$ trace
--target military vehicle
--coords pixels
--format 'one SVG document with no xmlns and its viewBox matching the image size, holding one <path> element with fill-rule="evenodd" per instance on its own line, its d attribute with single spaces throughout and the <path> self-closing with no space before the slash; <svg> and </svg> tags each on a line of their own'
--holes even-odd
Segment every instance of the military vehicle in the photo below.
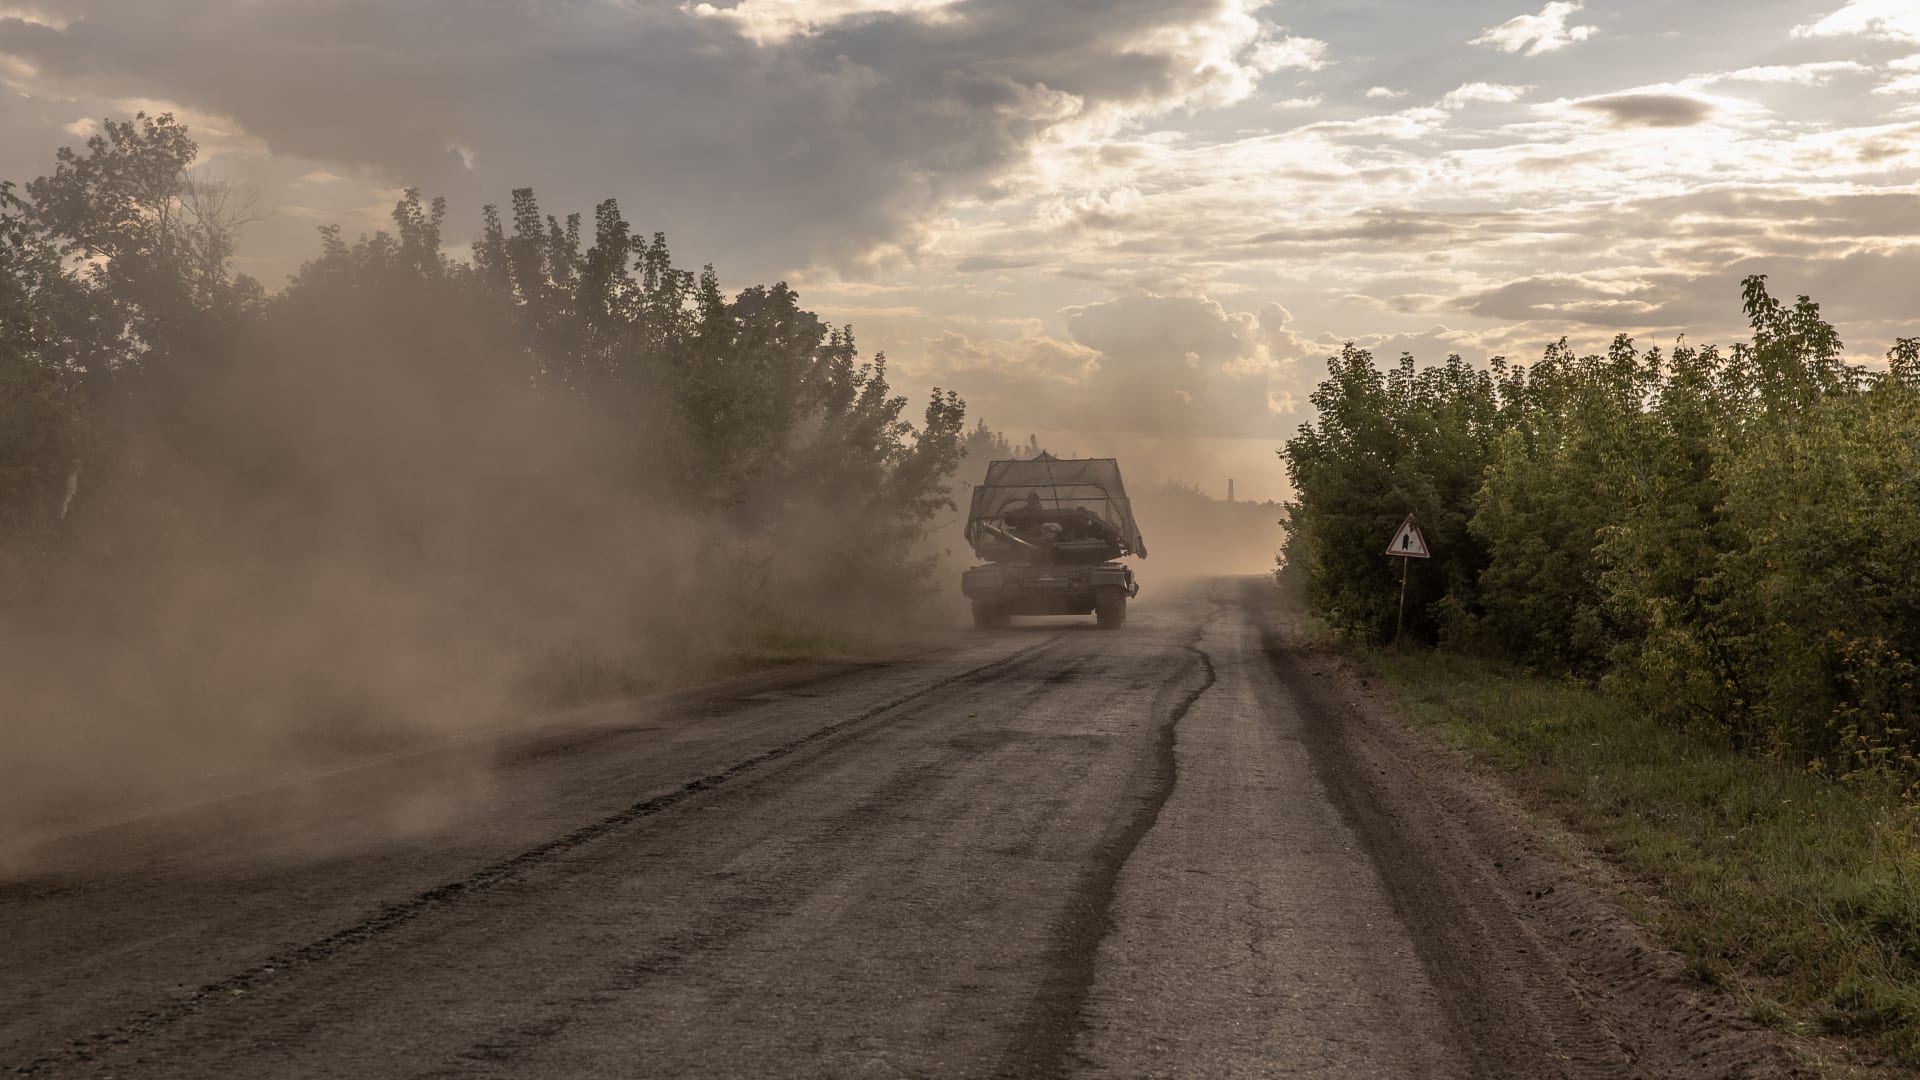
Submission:
<svg viewBox="0 0 1920 1080">
<path fill-rule="evenodd" d="M 1095 615 L 1100 628 L 1116 629 L 1125 623 L 1127 602 L 1140 591 L 1131 569 L 1115 560 L 1147 554 L 1114 458 L 1058 459 L 1044 452 L 1035 458 L 990 461 L 984 482 L 973 490 L 964 536 L 984 564 L 963 571 L 962 593 L 970 599 L 977 628 L 1003 628 L 1013 615 Z"/>
</svg>

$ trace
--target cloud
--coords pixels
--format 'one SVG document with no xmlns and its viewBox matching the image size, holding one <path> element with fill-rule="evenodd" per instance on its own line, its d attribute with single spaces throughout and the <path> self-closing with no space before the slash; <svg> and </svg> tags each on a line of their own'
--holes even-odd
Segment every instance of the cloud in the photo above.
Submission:
<svg viewBox="0 0 1920 1080">
<path fill-rule="evenodd" d="M 1364 96 L 1369 99 L 1395 99 L 1406 96 L 1407 91 L 1376 85 L 1368 89 Z"/>
<path fill-rule="evenodd" d="M 681 10 L 694 16 L 729 21 L 744 35 L 758 44 L 772 44 L 794 36 L 816 33 L 841 21 L 865 15 L 918 14 L 923 16 L 934 15 L 953 4 L 957 0 L 741 0 L 733 7 L 720 7 L 707 3 L 683 3 Z"/>
<path fill-rule="evenodd" d="M 1345 339 L 1372 353 L 1377 361 L 1390 362 L 1405 354 L 1411 355 L 1422 365 L 1441 362 L 1449 355 L 1459 355 L 1471 363 L 1483 363 L 1494 356 L 1521 356 L 1538 347 L 1534 343 L 1538 335 L 1504 329 L 1493 331 L 1471 331 L 1437 324 L 1420 331 L 1355 335 Z"/>
<path fill-rule="evenodd" d="M 1051 383 L 1083 386 L 1101 370 L 1101 354 L 1096 350 L 1075 342 L 1058 340 L 1042 333 L 1015 339 L 987 338 L 977 340 L 956 331 L 947 331 L 923 341 L 923 362 L 950 379 L 989 372 Z"/>
<path fill-rule="evenodd" d="M 1129 186 L 1122 186 L 1106 192 L 1095 192 L 1071 198 L 1064 197 L 1051 200 L 1040 206 L 1034 215 L 1036 223 L 1046 230 L 1062 230 L 1073 233 L 1110 232 L 1128 223 L 1140 209 L 1143 200 L 1140 191 Z"/>
<path fill-rule="evenodd" d="M 1072 309 L 1067 314 L 1068 331 L 1075 342 L 1100 350 L 1101 372 L 1090 386 L 1088 426 L 1122 427 L 1130 430 L 1195 435 L 1254 437 L 1281 432 L 1268 401 L 1302 399 L 1313 384 L 1299 360 L 1330 346 L 1309 341 L 1294 330 L 1292 313 L 1278 303 L 1266 303 L 1256 311 L 1235 311 L 1208 297 L 1138 295 Z M 1166 402 L 1178 399 L 1184 407 L 1170 411 Z"/>
<path fill-rule="evenodd" d="M 57 30 L 66 28 L 68 21 L 47 9 L 9 4 L 5 6 L 0 6 L 0 18 L 19 21 L 24 24 L 46 27 Z"/>
<path fill-rule="evenodd" d="M 1146 118 L 1243 101 L 1270 71 L 1326 64 L 1326 44 L 1288 33 L 1259 17 L 1260 0 L 1092 0 L 1035 6 L 1023 0 L 754 0 L 729 8 L 574 1 L 474 4 L 466 0 L 412 0 L 367 18 L 365 0 L 67 0 L 63 28 L 14 20 L 0 28 L 0 52 L 34 67 L 41 93 L 149 97 L 229 120 L 278 155 L 331 164 L 450 196 L 456 228 L 514 187 L 532 184 L 553 211 L 582 209 L 611 194 L 639 229 L 668 228 L 681 249 L 752 259 L 725 267 L 729 277 L 772 275 L 811 265 L 852 273 L 917 256 L 938 242 L 948 207 L 1005 199 L 1043 152 L 1100 142 Z"/>
<path fill-rule="evenodd" d="M 1452 110 L 1461 108 L 1474 103 L 1512 103 L 1531 91 L 1532 87 L 1477 82 L 1460 86 L 1444 95 L 1438 103 L 1440 108 Z"/>
<path fill-rule="evenodd" d="M 1344 244 L 1357 241 L 1383 244 L 1450 236 L 1466 231 L 1464 225 L 1440 215 L 1425 215 L 1396 210 L 1375 208 L 1355 214 L 1348 223 L 1334 226 L 1300 227 L 1267 231 L 1245 241 L 1249 245 L 1321 245 Z"/>
<path fill-rule="evenodd" d="M 983 254 L 961 258 L 953 268 L 960 273 L 996 272 L 1029 268 L 1039 264 L 1042 260 L 1037 256 L 1015 256 Z"/>
<path fill-rule="evenodd" d="M 1597 27 L 1590 25 L 1568 26 L 1569 17 L 1584 6 L 1583 0 L 1556 0 L 1547 4 L 1538 15 L 1522 15 L 1487 30 L 1468 44 L 1490 46 L 1509 53 L 1525 51 L 1528 57 L 1554 51 L 1587 39 L 1597 32 Z"/>
<path fill-rule="evenodd" d="M 1023 430 L 1128 432 L 1171 438 L 1284 438 L 1300 419 L 1288 410 L 1305 400 L 1317 377 L 1316 367 L 1301 360 L 1337 351 L 1336 341 L 1310 341 L 1294 331 L 1292 314 L 1278 303 L 1266 303 L 1251 311 L 1235 310 L 1204 296 L 1138 294 L 1071 308 L 1062 313 L 1066 334 L 1059 337 L 1035 326 L 1012 338 L 947 332 L 921 342 L 915 362 L 928 375 L 965 394 L 974 413 Z"/>
<path fill-rule="evenodd" d="M 1792 32 L 1795 37 L 1863 36 L 1885 40 L 1920 43 L 1920 8 L 1911 0 L 1849 0 L 1844 6 L 1813 23 L 1795 26 Z"/>
<path fill-rule="evenodd" d="M 1873 92 L 1877 94 L 1899 94 L 1920 92 L 1920 53 L 1891 61 L 1885 66 L 1892 71 L 1903 73 L 1875 87 Z"/>
<path fill-rule="evenodd" d="M 1616 128 L 1666 128 L 1694 126 L 1705 122 L 1715 109 L 1711 103 L 1683 95 L 1646 93 L 1642 94 L 1623 94 L 1582 100 L 1574 103 L 1574 107 L 1604 114 Z"/>
<path fill-rule="evenodd" d="M 1487 291 L 1460 297 L 1454 304 L 1460 310 L 1481 316 L 1517 322 L 1546 321 L 1613 328 L 1664 326 L 1662 291 L 1643 282 L 1616 284 L 1574 275 L 1551 274 L 1523 278 Z"/>
<path fill-rule="evenodd" d="M 1320 70 L 1327 65 L 1328 44 L 1316 39 L 1292 36 L 1282 36 L 1277 38 L 1262 41 L 1253 48 L 1250 59 L 1253 65 L 1263 72 L 1269 73 L 1285 69 Z"/>
<path fill-rule="evenodd" d="M 1740 82 L 1810 86 L 1826 86 L 1836 75 L 1864 73 L 1872 69 L 1856 61 L 1815 61 L 1796 65 L 1775 65 L 1755 66 L 1707 76 L 1698 77 L 1695 81 L 1700 83 L 1723 82 Z"/>
</svg>

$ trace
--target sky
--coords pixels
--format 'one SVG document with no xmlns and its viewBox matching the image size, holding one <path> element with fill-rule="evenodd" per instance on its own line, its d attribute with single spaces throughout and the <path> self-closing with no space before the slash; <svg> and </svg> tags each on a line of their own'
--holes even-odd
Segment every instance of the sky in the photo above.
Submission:
<svg viewBox="0 0 1920 1080">
<path fill-rule="evenodd" d="M 1064 453 L 1121 457 L 1131 479 L 1178 478 L 1257 500 L 1286 494 L 1278 447 L 1312 414 L 1308 396 L 1345 340 L 1393 357 L 1529 360 L 1561 336 L 1586 350 L 1628 332 L 1644 345 L 1738 340 L 1740 278 L 1764 272 L 1777 296 L 1812 295 L 1863 362 L 1920 325 L 1920 0 L 1554 0 L 760 0 L 708 3 L 638 0 L 0 0 L 0 176 L 23 181 L 51 170 L 56 147 L 81 143 L 102 118 L 171 110 L 202 144 L 201 174 L 255 192 L 262 217 L 243 236 L 237 266 L 273 288 L 318 248 L 314 227 L 338 222 L 349 235 L 376 230 L 404 187 L 449 198 L 448 246 L 463 253 L 486 205 L 530 185 L 550 213 L 584 212 L 611 196 L 639 231 L 665 231 L 682 265 L 714 264 L 729 288 L 787 279 L 809 306 L 887 356 L 895 386 L 917 396 L 935 384 L 961 392 L 975 417 Z"/>
</svg>

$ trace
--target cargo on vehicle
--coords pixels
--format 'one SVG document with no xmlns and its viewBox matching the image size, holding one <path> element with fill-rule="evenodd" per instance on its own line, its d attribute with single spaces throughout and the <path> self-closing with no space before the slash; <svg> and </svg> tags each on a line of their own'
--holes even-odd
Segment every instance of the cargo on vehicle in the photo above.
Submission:
<svg viewBox="0 0 1920 1080">
<path fill-rule="evenodd" d="M 1013 615 L 1096 615 L 1098 625 L 1109 630 L 1124 625 L 1127 601 L 1139 593 L 1132 569 L 1116 560 L 1147 555 L 1115 458 L 1059 459 L 1043 452 L 1035 458 L 991 461 L 984 481 L 973 490 L 964 535 L 983 564 L 963 571 L 962 591 L 972 602 L 975 626 L 986 628 L 1003 627 Z"/>
</svg>

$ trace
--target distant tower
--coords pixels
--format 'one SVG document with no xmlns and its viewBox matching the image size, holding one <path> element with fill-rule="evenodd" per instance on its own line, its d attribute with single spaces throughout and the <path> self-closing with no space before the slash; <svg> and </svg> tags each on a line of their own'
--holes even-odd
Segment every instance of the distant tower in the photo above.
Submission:
<svg viewBox="0 0 1920 1080">
<path fill-rule="evenodd" d="M 1234 501 L 1234 481 L 1231 477 L 1228 482 L 1227 495 L 1227 501 L 1231 503 Z"/>
</svg>

